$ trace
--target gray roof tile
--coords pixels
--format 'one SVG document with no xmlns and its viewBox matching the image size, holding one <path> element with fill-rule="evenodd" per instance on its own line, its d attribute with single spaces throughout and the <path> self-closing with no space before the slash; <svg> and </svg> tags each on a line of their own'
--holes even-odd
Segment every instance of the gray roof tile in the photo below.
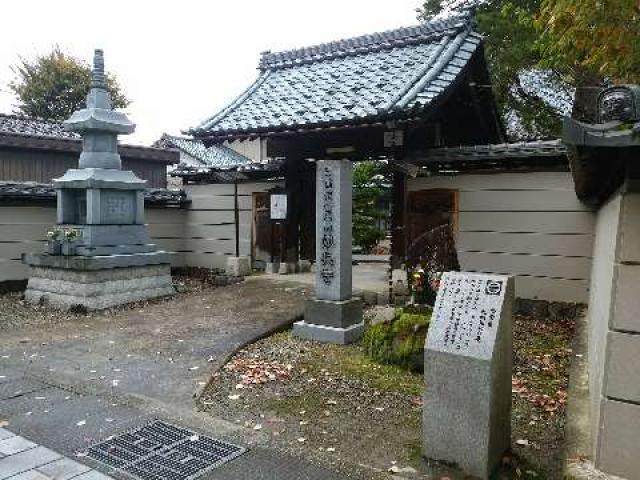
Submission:
<svg viewBox="0 0 640 480">
<path fill-rule="evenodd" d="M 80 137 L 77 133 L 64 130 L 62 123 L 53 121 L 16 115 L 0 114 L 0 133 L 4 133 L 44 137 L 79 139 Z"/>
<path fill-rule="evenodd" d="M 52 184 L 48 184 L 32 182 L 0 182 L 0 201 L 5 200 L 49 200 L 55 202 L 56 196 L 56 192 Z M 188 201 L 187 196 L 184 190 L 174 190 L 149 188 L 144 191 L 145 204 L 179 205 Z"/>
<path fill-rule="evenodd" d="M 230 148 L 220 145 L 214 145 L 207 147 L 199 140 L 195 139 L 164 134 L 162 137 L 155 145 L 162 148 L 174 148 L 182 151 L 199 161 L 209 168 L 220 169 L 226 169 L 233 168 L 251 163 L 250 159 Z"/>
<path fill-rule="evenodd" d="M 261 74 L 254 84 L 225 109 L 189 132 L 197 136 L 251 135 L 269 131 L 318 127 L 330 124 L 354 124 L 385 120 L 414 109 L 426 107 L 450 86 L 466 65 L 480 43 L 480 35 L 472 31 L 470 18 L 464 15 L 415 26 L 363 36 L 290 51 L 263 54 L 259 66 Z"/>
<path fill-rule="evenodd" d="M 564 157 L 567 153 L 567 147 L 559 140 L 545 140 L 543 141 L 523 142 L 503 144 L 494 144 L 452 147 L 447 147 L 433 148 L 428 150 L 420 156 L 420 160 L 424 162 L 465 160 L 486 160 L 509 159 L 539 157 Z"/>
</svg>

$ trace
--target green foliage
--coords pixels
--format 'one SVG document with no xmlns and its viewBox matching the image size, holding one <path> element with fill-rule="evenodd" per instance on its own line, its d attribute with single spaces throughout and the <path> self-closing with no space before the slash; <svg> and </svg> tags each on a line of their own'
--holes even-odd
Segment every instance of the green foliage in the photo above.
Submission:
<svg viewBox="0 0 640 480">
<path fill-rule="evenodd" d="M 561 117 L 558 111 L 547 103 L 543 98 L 522 86 L 521 74 L 540 63 L 540 56 L 536 46 L 536 41 L 539 35 L 534 22 L 534 16 L 538 10 L 540 0 L 495 0 L 487 3 L 478 10 L 477 15 L 478 30 L 485 35 L 485 48 L 494 94 L 501 114 L 505 116 L 510 112 L 515 112 L 523 126 L 523 137 L 537 136 L 542 137 L 557 137 L 561 130 Z M 558 90 L 562 92 L 566 89 L 561 80 L 561 76 L 555 73 L 550 73 L 555 79 Z"/>
<path fill-rule="evenodd" d="M 384 217 L 384 212 L 378 208 L 378 201 L 387 194 L 382 186 L 382 165 L 376 162 L 360 162 L 355 165 L 353 176 L 353 243 L 368 251 L 374 247 L 384 236 L 384 232 L 377 226 L 379 221 Z"/>
<path fill-rule="evenodd" d="M 633 0 L 480 0 L 474 2 L 478 7 L 476 12 L 477 30 L 485 36 L 485 50 L 496 101 L 503 116 L 512 113 L 518 117 L 523 127 L 522 137 L 558 137 L 561 129 L 561 113 L 547 102 L 540 93 L 523 87 L 521 73 L 542 68 L 546 73 L 545 83 L 550 86 L 553 96 L 563 103 L 570 102 L 574 88 L 597 85 L 601 82 L 603 74 L 622 79 L 639 78 L 629 73 L 639 68 L 638 53 L 640 49 L 638 45 L 638 9 Z M 446 8 L 455 4 L 460 0 L 425 0 L 418 17 L 424 20 Z"/>
<path fill-rule="evenodd" d="M 540 11 L 536 18 L 536 25 L 541 34 L 536 46 L 542 53 L 542 65 L 551 68 L 571 67 L 577 80 L 585 76 L 609 78 L 615 82 L 640 82 L 640 8 L 640 4 L 635 0 L 542 0 Z"/>
<path fill-rule="evenodd" d="M 425 338 L 430 320 L 430 314 L 401 312 L 392 322 L 375 324 L 366 330 L 362 343 L 366 354 L 375 361 L 384 364 L 394 364 L 415 371 L 423 371 L 423 355 Z"/>
<path fill-rule="evenodd" d="M 75 111 L 84 107 L 87 95 L 90 89 L 91 73 L 91 67 L 86 63 L 62 52 L 59 47 L 55 47 L 50 53 L 38 56 L 31 60 L 21 59 L 19 64 L 15 65 L 12 69 L 16 77 L 9 85 L 10 90 L 16 95 L 19 103 L 17 107 L 19 113 L 29 116 L 59 121 L 67 119 Z M 116 79 L 112 76 L 107 75 L 107 86 L 112 96 L 114 108 L 123 108 L 129 105 L 129 101 L 121 91 Z"/>
</svg>

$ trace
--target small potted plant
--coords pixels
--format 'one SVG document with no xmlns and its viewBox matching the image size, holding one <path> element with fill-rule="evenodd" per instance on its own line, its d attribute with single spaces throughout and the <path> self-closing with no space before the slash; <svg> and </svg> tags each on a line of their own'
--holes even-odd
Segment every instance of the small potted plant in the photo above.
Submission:
<svg viewBox="0 0 640 480">
<path fill-rule="evenodd" d="M 59 228 L 55 228 L 47 232 L 47 251 L 49 255 L 61 255 L 62 246 L 62 242 L 63 232 Z"/>
<path fill-rule="evenodd" d="M 81 237 L 81 231 L 77 229 L 73 228 L 68 228 L 64 230 L 64 237 L 62 245 L 62 254 L 66 256 L 75 255 L 78 244 Z"/>
</svg>

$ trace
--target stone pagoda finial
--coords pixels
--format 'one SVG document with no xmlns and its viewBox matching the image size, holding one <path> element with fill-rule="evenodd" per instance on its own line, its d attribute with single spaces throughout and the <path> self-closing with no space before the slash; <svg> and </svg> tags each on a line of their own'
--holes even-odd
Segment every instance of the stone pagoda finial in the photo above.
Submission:
<svg viewBox="0 0 640 480">
<path fill-rule="evenodd" d="M 64 124 L 65 129 L 80 133 L 83 138 L 83 150 L 81 154 L 79 164 L 80 168 L 94 168 L 121 169 L 121 161 L 118 152 L 117 135 L 133 133 L 135 126 L 124 113 L 113 111 L 111 97 L 106 87 L 106 79 L 104 69 L 104 55 L 102 49 L 95 49 L 90 91 L 87 97 L 86 108 L 75 112 Z"/>
<path fill-rule="evenodd" d="M 106 81 L 104 71 L 104 54 L 102 49 L 95 49 L 94 54 L 91 88 L 97 88 L 106 89 Z"/>
</svg>

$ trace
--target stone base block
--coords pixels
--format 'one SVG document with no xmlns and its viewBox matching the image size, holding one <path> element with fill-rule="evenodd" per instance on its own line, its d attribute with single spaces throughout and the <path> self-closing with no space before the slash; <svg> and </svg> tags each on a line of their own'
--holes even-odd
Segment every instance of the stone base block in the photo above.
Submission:
<svg viewBox="0 0 640 480">
<path fill-rule="evenodd" d="M 157 265 L 135 266 L 94 270 L 65 269 L 46 266 L 31 266 L 25 297 L 26 302 L 34 304 L 43 303 L 65 310 L 83 305 L 87 310 L 97 310 L 128 303 L 174 294 L 169 264 L 155 264 Z"/>
<path fill-rule="evenodd" d="M 631 480 L 640 478 L 640 444 L 638 440 L 638 432 L 640 432 L 640 405 L 608 399 L 601 401 L 600 437 L 596 445 L 595 460 L 595 466 L 602 471 Z"/>
<path fill-rule="evenodd" d="M 306 302 L 305 309 L 304 319 L 308 324 L 321 325 L 337 328 L 347 328 L 355 324 L 361 323 L 363 317 L 362 310 L 363 304 L 361 298 L 352 298 L 347 300 L 339 301 L 324 300 L 315 298 Z"/>
<path fill-rule="evenodd" d="M 307 273 L 311 271 L 311 262 L 308 260 L 299 260 L 298 263 L 298 267 L 297 271 L 300 273 Z"/>
<path fill-rule="evenodd" d="M 297 262 L 281 262 L 279 265 L 279 274 L 283 274 L 283 275 L 296 273 L 297 269 Z"/>
<path fill-rule="evenodd" d="M 352 325 L 346 328 L 340 328 L 323 325 L 312 324 L 305 321 L 299 321 L 294 324 L 293 331 L 293 335 L 298 337 L 325 343 L 343 344 L 349 344 L 355 342 L 362 336 L 364 329 L 364 323 L 362 322 Z"/>
<path fill-rule="evenodd" d="M 250 257 L 246 256 L 241 256 L 239 257 L 228 257 L 226 267 L 226 275 L 234 277 L 242 276 L 247 276 L 251 274 L 251 262 Z"/>
<path fill-rule="evenodd" d="M 280 263 L 278 262 L 266 262 L 265 265 L 265 273 L 272 274 L 278 274 L 280 270 Z"/>
</svg>

